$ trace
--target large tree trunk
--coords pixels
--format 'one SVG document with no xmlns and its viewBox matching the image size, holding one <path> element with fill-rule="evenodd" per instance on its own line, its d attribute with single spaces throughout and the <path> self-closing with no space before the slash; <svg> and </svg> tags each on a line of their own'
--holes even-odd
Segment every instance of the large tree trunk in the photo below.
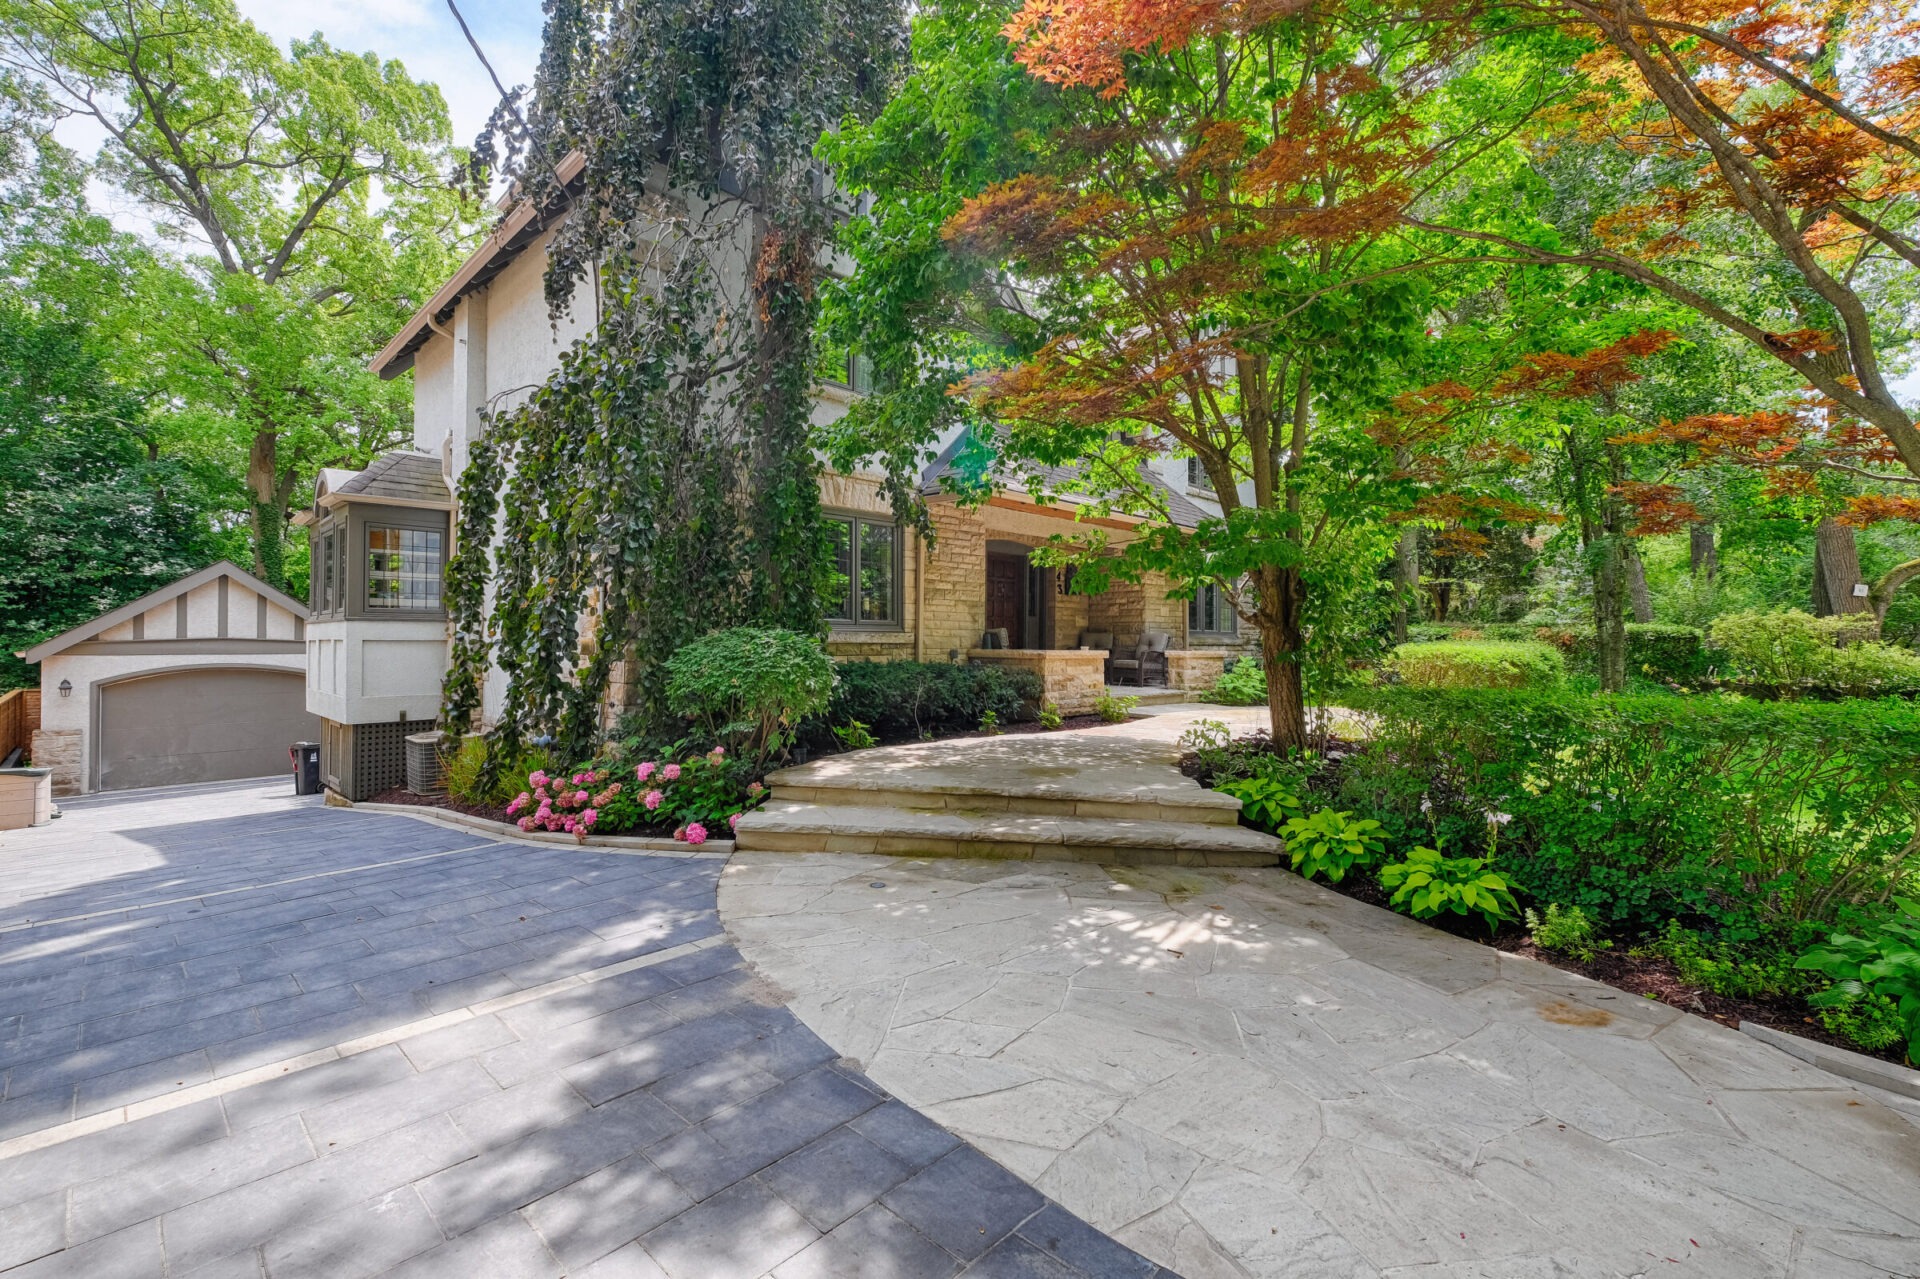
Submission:
<svg viewBox="0 0 1920 1279">
<path fill-rule="evenodd" d="M 1626 687 L 1626 558 L 1623 552 L 1622 541 L 1618 536 L 1607 535 L 1592 550 L 1594 561 L 1596 652 L 1600 686 L 1604 692 L 1621 692 Z"/>
<path fill-rule="evenodd" d="M 287 513 L 277 458 L 277 434 L 270 430 L 258 430 L 250 446 L 247 485 L 251 501 L 250 532 L 254 553 L 253 572 L 264 581 L 277 588 L 285 588 L 284 554 Z"/>
<path fill-rule="evenodd" d="M 1712 522 L 1695 522 L 1689 527 L 1690 563 L 1691 574 L 1696 578 L 1702 578 L 1710 585 L 1717 577 L 1718 562 L 1717 557 L 1716 527 Z"/>
<path fill-rule="evenodd" d="M 1393 616 L 1393 637 L 1396 644 L 1406 643 L 1410 620 L 1416 616 L 1419 605 L 1419 579 L 1418 528 L 1410 524 L 1402 529 L 1396 548 L 1394 575 L 1396 605 Z"/>
<path fill-rule="evenodd" d="M 1645 624 L 1653 621 L 1653 613 L 1644 564 L 1634 545 L 1628 541 L 1624 551 L 1628 595 L 1635 623 Z"/>
<path fill-rule="evenodd" d="M 1873 606 L 1862 578 L 1853 529 L 1830 518 L 1823 518 L 1816 529 L 1812 593 L 1813 612 L 1819 616 L 1844 616 L 1873 612 Z"/>
<path fill-rule="evenodd" d="M 1271 739 L 1281 750 L 1305 750 L 1307 743 L 1303 670 L 1303 634 L 1300 615 L 1305 587 L 1298 569 L 1284 569 L 1268 566 L 1260 571 L 1259 629 L 1267 691 Z"/>
</svg>

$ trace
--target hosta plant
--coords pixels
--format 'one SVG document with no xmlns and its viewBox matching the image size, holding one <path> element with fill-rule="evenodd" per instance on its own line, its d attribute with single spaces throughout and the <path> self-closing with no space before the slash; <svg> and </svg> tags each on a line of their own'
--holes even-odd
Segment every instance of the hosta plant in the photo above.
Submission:
<svg viewBox="0 0 1920 1279">
<path fill-rule="evenodd" d="M 1303 816 L 1305 809 L 1298 796 L 1297 789 L 1284 780 L 1269 776 L 1252 776 L 1220 782 L 1214 789 L 1241 800 L 1241 815 L 1260 829 L 1270 833 L 1279 833 L 1289 821 Z"/>
<path fill-rule="evenodd" d="M 1323 877 L 1330 883 L 1339 883 L 1355 865 L 1367 866 L 1375 862 L 1384 852 L 1381 823 L 1370 819 L 1354 819 L 1350 812 L 1323 809 L 1305 817 L 1295 817 L 1287 821 L 1279 832 L 1285 842 L 1294 870 L 1309 879 Z"/>
<path fill-rule="evenodd" d="M 1806 951 L 1796 962 L 1796 967 L 1821 973 L 1833 983 L 1828 989 L 1809 998 L 1809 1003 L 1822 1010 L 1850 1009 L 1876 999 L 1893 1001 L 1903 1027 L 1909 1060 L 1920 1061 L 1920 901 L 1895 897 L 1896 915 L 1880 923 L 1867 937 L 1833 933 L 1826 943 Z"/>
<path fill-rule="evenodd" d="M 1404 861 L 1382 867 L 1379 874 L 1381 884 L 1392 892 L 1389 905 L 1418 919 L 1430 919 L 1446 913 L 1483 917 L 1492 932 L 1503 921 L 1514 919 L 1519 913 L 1510 882 L 1483 858 L 1448 858 L 1434 848 L 1415 846 Z"/>
</svg>

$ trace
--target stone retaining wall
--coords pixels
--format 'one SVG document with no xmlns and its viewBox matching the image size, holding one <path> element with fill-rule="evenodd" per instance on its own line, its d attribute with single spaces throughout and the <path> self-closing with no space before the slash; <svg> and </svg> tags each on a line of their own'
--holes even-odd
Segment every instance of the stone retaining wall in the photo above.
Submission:
<svg viewBox="0 0 1920 1279">
<path fill-rule="evenodd" d="M 1056 704 L 1063 716 L 1090 714 L 1105 689 L 1104 671 L 1107 654 L 1104 650 L 1014 649 L 998 650 L 970 649 L 967 656 L 973 661 L 1018 667 L 1034 671 L 1042 679 L 1046 699 Z"/>
</svg>

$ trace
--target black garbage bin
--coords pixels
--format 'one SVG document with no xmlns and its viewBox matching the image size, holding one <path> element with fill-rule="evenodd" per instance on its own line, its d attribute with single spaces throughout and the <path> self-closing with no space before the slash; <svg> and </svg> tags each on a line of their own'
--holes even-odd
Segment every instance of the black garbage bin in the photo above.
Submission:
<svg viewBox="0 0 1920 1279">
<path fill-rule="evenodd" d="M 318 743 L 297 742 L 290 749 L 296 795 L 311 795 L 320 794 L 322 790 L 320 771 L 320 747 Z"/>
</svg>

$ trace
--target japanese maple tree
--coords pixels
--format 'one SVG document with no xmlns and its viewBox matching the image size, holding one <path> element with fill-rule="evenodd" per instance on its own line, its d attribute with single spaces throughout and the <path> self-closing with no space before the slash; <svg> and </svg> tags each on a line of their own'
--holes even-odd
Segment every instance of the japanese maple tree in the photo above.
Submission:
<svg viewBox="0 0 1920 1279">
<path fill-rule="evenodd" d="M 1080 488 L 1099 505 L 1144 517 L 1140 537 L 1115 547 L 1096 529 L 1055 543 L 1054 555 L 1078 565 L 1086 588 L 1158 571 L 1186 588 L 1212 581 L 1261 640 L 1274 741 L 1296 747 L 1306 740 L 1302 659 L 1313 634 L 1314 593 L 1358 576 L 1368 584 L 1398 536 L 1385 517 L 1411 500 L 1411 473 L 1361 429 L 1381 398 L 1382 370 L 1423 333 L 1434 257 L 1404 235 L 1401 213 L 1425 186 L 1445 180 L 1483 144 L 1485 119 L 1436 130 L 1418 116 L 1433 84 L 1418 31 L 1393 32 L 1342 8 L 1259 0 L 1158 4 L 1029 0 L 1004 28 L 1019 61 L 1037 79 L 1062 89 L 1065 115 L 1029 172 L 985 187 L 948 222 L 947 237 L 961 251 L 998 264 L 1045 331 L 1045 342 L 1010 364 L 974 373 L 959 386 L 998 426 L 1004 455 L 1041 466 L 1077 466 Z M 1222 516 L 1181 528 L 1144 467 L 1166 453 L 1194 458 L 1220 501 Z"/>
<path fill-rule="evenodd" d="M 1440 24 L 1468 43 L 1530 41 L 1545 29 L 1578 42 L 1577 94 L 1533 121 L 1534 151 L 1617 172 L 1616 198 L 1594 202 L 1557 237 L 1531 237 L 1409 209 L 1407 223 L 1495 246 L 1514 261 L 1596 270 L 1627 278 L 1724 327 L 1793 370 L 1842 421 L 1865 424 L 1876 438 L 1872 457 L 1920 477 L 1920 428 L 1892 389 L 1888 358 L 1911 338 L 1908 320 L 1920 259 L 1920 24 L 1909 7 L 1872 0 L 1467 0 L 1404 11 L 1399 20 Z M 1728 423 L 1715 429 L 1740 435 L 1768 425 Z M 1827 444 L 1821 431 L 1800 431 L 1816 450 Z"/>
</svg>

